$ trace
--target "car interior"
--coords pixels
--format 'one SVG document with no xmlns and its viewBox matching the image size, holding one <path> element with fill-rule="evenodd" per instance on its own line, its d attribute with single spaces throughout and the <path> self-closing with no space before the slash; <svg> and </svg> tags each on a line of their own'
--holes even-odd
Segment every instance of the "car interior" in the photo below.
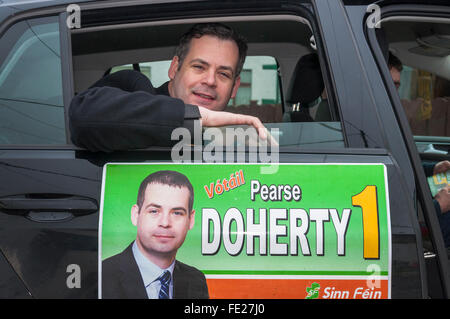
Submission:
<svg viewBox="0 0 450 319">
<path fill-rule="evenodd" d="M 408 19 L 403 17 L 400 21 L 395 19 L 385 21 L 383 25 L 390 51 L 399 58 L 403 66 L 401 82 L 399 93 L 412 131 L 423 151 L 427 150 L 421 141 L 427 140 L 419 137 L 421 136 L 450 137 L 450 115 L 448 111 L 450 107 L 450 90 L 450 25 L 436 19 L 426 21 L 415 18 Z M 450 139 L 442 138 L 432 142 L 439 142 L 449 143 Z M 444 148 L 446 154 L 449 149 L 442 146 L 437 146 Z"/>
<path fill-rule="evenodd" d="M 222 18 L 214 21 L 228 24 L 244 36 L 248 42 L 248 53 L 243 73 L 251 61 L 258 57 L 271 57 L 277 64 L 269 66 L 276 79 L 271 80 L 256 76 L 256 71 L 267 65 L 252 66 L 253 78 L 246 83 L 252 90 L 251 96 L 243 103 L 231 102 L 225 111 L 256 116 L 265 124 L 268 129 L 277 128 L 276 136 L 280 146 L 309 147 L 344 147 L 341 127 L 337 113 L 331 105 L 323 102 L 319 110 L 319 103 L 324 100 L 325 86 L 322 77 L 322 69 L 314 45 L 311 46 L 312 32 L 308 21 L 300 17 L 284 18 L 263 16 L 259 17 Z M 180 36 L 194 23 L 205 22 L 197 20 L 182 20 L 115 25 L 77 29 L 72 30 L 72 53 L 75 94 L 86 89 L 103 76 L 117 69 L 130 68 L 141 71 L 145 64 L 171 60 Z M 265 100 L 257 97 L 267 91 L 275 87 L 277 91 L 277 99 Z M 244 76 L 241 72 L 241 84 Z"/>
<path fill-rule="evenodd" d="M 450 148 L 450 32 L 450 26 L 444 19 L 407 17 L 391 17 L 382 22 L 383 31 L 390 52 L 399 59 L 402 65 L 401 76 L 401 82 L 398 93 L 418 149 L 422 162 L 438 162 L 449 159 L 448 152 Z M 424 237 L 424 244 L 425 250 L 432 250 L 420 205 L 418 205 L 419 219 Z M 430 183 L 432 177 L 428 177 L 428 183 Z M 450 249 L 447 252 L 450 258 Z"/>
</svg>

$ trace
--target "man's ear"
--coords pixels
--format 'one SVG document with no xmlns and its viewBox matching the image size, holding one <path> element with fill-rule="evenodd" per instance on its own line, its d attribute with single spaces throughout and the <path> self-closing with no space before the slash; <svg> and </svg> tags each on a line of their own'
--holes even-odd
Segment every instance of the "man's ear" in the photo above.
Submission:
<svg viewBox="0 0 450 319">
<path fill-rule="evenodd" d="M 230 98 L 234 98 L 236 96 L 238 89 L 240 85 L 240 76 L 238 76 L 235 80 L 232 90 L 232 93 Z"/>
<path fill-rule="evenodd" d="M 194 211 L 193 209 L 189 215 L 189 230 L 193 228 L 195 223 L 195 210 Z"/>
<path fill-rule="evenodd" d="M 174 56 L 171 62 L 171 64 L 169 68 L 168 75 L 170 80 L 173 80 L 178 70 L 179 60 L 178 56 Z"/>
<path fill-rule="evenodd" d="M 139 210 L 140 210 L 138 205 L 136 204 L 132 206 L 131 211 L 131 220 L 133 225 L 136 226 L 137 226 L 137 223 L 139 214 Z"/>
</svg>

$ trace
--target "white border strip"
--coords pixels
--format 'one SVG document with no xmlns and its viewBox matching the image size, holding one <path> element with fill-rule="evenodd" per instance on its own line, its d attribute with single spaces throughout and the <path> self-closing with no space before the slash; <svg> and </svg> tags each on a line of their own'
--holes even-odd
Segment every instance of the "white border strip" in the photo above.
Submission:
<svg viewBox="0 0 450 319">
<path fill-rule="evenodd" d="M 288 163 L 275 163 L 267 162 L 269 163 L 258 162 L 254 163 L 244 162 L 245 163 L 240 162 L 232 163 L 226 162 L 222 163 L 194 162 L 179 163 L 173 162 L 140 162 L 136 163 L 130 162 L 110 162 L 112 163 L 107 163 L 103 166 L 105 167 L 108 165 L 149 165 L 147 166 L 154 165 L 172 165 L 176 166 L 181 165 L 185 166 L 192 165 L 247 165 L 245 166 L 252 165 L 263 166 L 278 165 L 282 166 L 287 165 L 292 165 L 301 166 L 310 165 L 321 166 L 330 165 L 334 166 L 336 165 L 347 166 L 351 165 L 368 166 L 384 166 L 385 170 L 385 175 L 387 172 L 385 163 L 356 163 L 358 162 L 352 163 L 347 162 L 345 163 L 314 163 L 302 162 L 294 163 L 296 162 Z"/>
<path fill-rule="evenodd" d="M 388 299 L 391 299 L 392 268 L 392 246 L 391 225 L 390 207 L 389 196 L 389 191 L 388 180 L 387 169 L 386 165 L 383 164 L 384 168 L 385 184 L 385 191 L 386 199 L 385 197 L 386 207 L 388 236 Z"/>
<path fill-rule="evenodd" d="M 206 279 L 250 279 L 261 280 L 259 279 L 268 280 L 280 279 L 297 280 L 369 280 L 389 280 L 389 276 L 357 275 L 353 276 L 345 275 L 205 275 Z"/>
<path fill-rule="evenodd" d="M 98 233 L 99 231 L 98 238 L 98 299 L 101 299 L 102 293 L 102 257 L 101 259 L 102 253 L 102 235 L 103 213 L 104 196 L 105 192 L 105 185 L 106 169 L 108 164 L 103 165 L 102 176 L 102 183 L 101 194 L 100 203 L 99 222 Z"/>
</svg>

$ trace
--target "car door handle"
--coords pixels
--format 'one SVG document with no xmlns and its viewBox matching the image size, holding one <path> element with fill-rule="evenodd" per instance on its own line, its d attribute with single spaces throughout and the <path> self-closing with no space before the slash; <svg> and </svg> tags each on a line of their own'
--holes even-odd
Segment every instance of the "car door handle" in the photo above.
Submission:
<svg viewBox="0 0 450 319">
<path fill-rule="evenodd" d="M 7 214 L 16 215 L 24 215 L 31 219 L 41 221 L 55 221 L 93 213 L 98 211 L 98 205 L 96 200 L 89 198 L 75 195 L 59 194 L 24 194 L 22 195 L 14 195 L 0 198 L 0 211 Z"/>
<path fill-rule="evenodd" d="M 424 151 L 423 151 L 424 153 L 441 154 L 448 154 L 448 151 L 436 149 L 434 145 L 435 144 L 428 144 L 428 145 Z"/>
</svg>

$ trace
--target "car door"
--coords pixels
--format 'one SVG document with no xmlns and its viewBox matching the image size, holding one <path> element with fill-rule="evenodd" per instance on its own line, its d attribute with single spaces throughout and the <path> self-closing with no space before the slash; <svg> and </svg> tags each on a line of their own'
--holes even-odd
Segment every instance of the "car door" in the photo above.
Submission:
<svg viewBox="0 0 450 319">
<path fill-rule="evenodd" d="M 383 107 L 380 111 L 378 100 L 382 95 L 375 92 L 366 66 L 361 60 L 358 49 L 355 45 L 352 31 L 348 25 L 345 8 L 340 2 L 311 2 L 312 7 L 293 1 L 285 4 L 277 3 L 266 3 L 256 9 L 249 3 L 244 2 L 216 3 L 192 3 L 180 14 L 178 22 L 189 24 L 196 22 L 204 13 L 210 20 L 223 21 L 217 17 L 225 9 L 227 13 L 226 18 L 233 18 L 244 9 L 253 18 L 241 17 L 242 22 L 254 21 L 268 13 L 287 14 L 279 19 L 307 18 L 310 23 L 314 37 L 311 41 L 316 43 L 329 101 L 334 114 L 329 125 L 299 123 L 267 124 L 271 128 L 279 128 L 282 134 L 279 163 L 383 163 L 387 166 L 389 189 L 389 198 L 395 198 L 390 203 L 392 235 L 392 298 L 407 297 L 419 298 L 427 295 L 427 283 L 423 275 L 424 265 L 420 232 L 414 208 L 415 186 L 409 157 L 398 125 L 387 101 L 382 102 Z M 77 31 L 77 46 L 89 38 L 89 32 L 100 32 L 107 29 L 106 25 L 114 23 L 128 23 L 135 18 L 143 23 L 164 19 L 168 21 L 176 8 L 170 4 L 144 5 L 139 9 L 134 8 L 125 20 L 116 9 L 103 7 L 90 10 L 86 7 L 84 31 Z M 150 151 L 125 152 L 121 158 L 128 162 L 144 161 L 148 162 L 169 161 L 168 154 L 156 150 Z M 337 141 L 326 143 L 312 139 L 324 133 L 324 129 L 337 132 Z M 300 132 L 317 132 L 310 135 L 303 135 L 304 140 L 296 144 L 288 140 Z M 118 157 L 104 157 L 104 162 L 118 159 Z M 293 70 L 282 69 L 282 74 Z M 251 153 L 245 153 L 244 158 L 248 158 Z M 282 143 L 290 144 L 294 147 L 288 147 Z M 77 57 L 77 61 L 87 61 Z M 110 17 L 106 22 L 104 16 Z M 86 153 L 87 158 L 92 156 Z M 97 39 L 102 38 L 97 34 Z"/>
<path fill-rule="evenodd" d="M 413 5 L 405 4 L 397 6 L 382 5 L 378 10 L 380 23 L 377 28 L 366 27 L 369 42 L 384 79 L 387 92 L 390 96 L 392 106 L 395 111 L 395 116 L 403 133 L 404 144 L 408 151 L 413 170 L 404 173 L 415 179 L 410 182 L 417 197 L 416 219 L 420 223 L 423 235 L 423 245 L 426 267 L 422 268 L 427 272 L 424 277 L 429 282 L 427 295 L 440 298 L 448 296 L 448 273 L 447 252 L 440 223 L 430 195 L 430 186 L 424 173 L 424 165 L 427 161 L 436 163 L 440 160 L 446 159 L 445 154 L 433 155 L 428 151 L 436 152 L 432 146 L 424 145 L 423 141 L 430 141 L 430 137 L 413 135 L 425 135 L 424 132 L 430 129 L 435 132 L 445 132 L 445 104 L 442 106 L 441 95 L 433 95 L 430 69 L 426 64 L 432 65 L 429 61 L 425 63 L 424 59 L 437 59 L 445 57 L 445 52 L 424 52 L 429 44 L 421 42 L 421 37 L 429 38 L 420 29 L 434 30 L 438 25 L 427 19 L 432 17 L 434 13 L 441 12 L 443 18 L 448 8 L 428 5 Z M 390 60 L 389 54 L 399 57 L 404 63 L 400 88 L 395 87 L 390 72 L 391 66 L 385 67 Z M 369 13 L 368 7 L 348 6 L 348 11 L 355 19 L 350 20 L 356 23 L 358 14 L 362 15 L 364 10 Z M 364 63 L 368 68 L 371 64 L 369 54 L 362 54 Z M 424 68 L 423 74 L 411 69 L 410 64 L 419 69 Z M 404 41 L 405 47 L 401 48 L 395 37 Z M 416 36 L 406 39 L 408 33 L 414 30 Z M 437 121 L 429 122 L 432 113 L 435 118 L 441 118 Z M 438 100 L 433 110 L 431 101 Z M 439 111 L 444 111 L 444 115 L 439 115 Z M 379 103 L 377 107 L 381 108 L 383 104 Z M 426 123 L 430 123 L 429 127 L 425 128 Z M 415 72 L 418 77 L 411 76 Z M 360 44 L 364 43 L 362 38 Z M 414 84 L 417 90 L 413 89 Z"/>
</svg>

